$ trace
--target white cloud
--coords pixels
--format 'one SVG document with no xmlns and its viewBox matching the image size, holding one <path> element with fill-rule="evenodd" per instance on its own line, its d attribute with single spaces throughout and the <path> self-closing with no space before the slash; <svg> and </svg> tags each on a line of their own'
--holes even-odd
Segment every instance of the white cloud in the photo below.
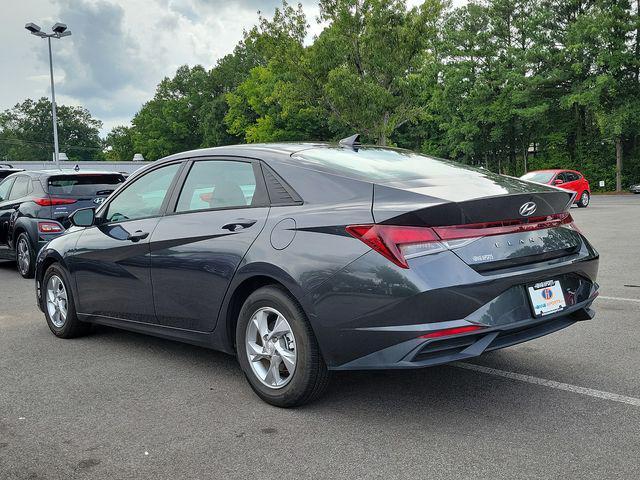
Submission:
<svg viewBox="0 0 640 480">
<path fill-rule="evenodd" d="M 47 30 L 57 21 L 67 23 L 73 35 L 53 42 L 57 101 L 61 103 L 85 106 L 96 117 L 104 122 L 103 134 L 117 124 L 127 124 L 142 104 L 153 96 L 157 84 L 163 77 L 173 75 L 178 66 L 201 64 L 210 69 L 219 58 L 232 51 L 245 30 L 257 23 L 257 10 L 270 15 L 281 0 L 245 0 L 233 2 L 221 0 L 22 0 L 12 1 L 10 9 L 3 5 L 3 28 L 0 32 L 0 62 L 3 72 L 0 88 L 0 111 L 28 98 L 49 96 L 48 56 L 45 41 L 31 35 L 22 27 L 31 20 Z M 315 20 L 319 11 L 316 0 L 302 0 L 312 36 L 322 30 Z M 408 4 L 417 4 L 420 0 L 408 0 Z"/>
</svg>

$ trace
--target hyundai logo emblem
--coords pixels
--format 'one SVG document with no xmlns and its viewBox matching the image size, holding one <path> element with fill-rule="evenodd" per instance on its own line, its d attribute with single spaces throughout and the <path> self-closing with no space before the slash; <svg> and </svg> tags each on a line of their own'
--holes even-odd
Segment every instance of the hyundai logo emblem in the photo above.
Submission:
<svg viewBox="0 0 640 480">
<path fill-rule="evenodd" d="M 93 202 L 98 205 L 102 204 L 104 202 L 104 198 L 102 197 L 97 197 L 93 199 Z"/>
<path fill-rule="evenodd" d="M 536 203 L 532 202 L 527 202 L 520 207 L 519 211 L 520 215 L 525 216 L 529 216 L 533 214 L 536 211 L 537 207 Z"/>
</svg>

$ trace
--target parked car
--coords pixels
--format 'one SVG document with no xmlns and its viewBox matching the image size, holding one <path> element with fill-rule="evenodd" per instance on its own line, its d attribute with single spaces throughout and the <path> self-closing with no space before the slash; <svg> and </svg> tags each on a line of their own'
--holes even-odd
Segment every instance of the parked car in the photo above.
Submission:
<svg viewBox="0 0 640 480">
<path fill-rule="evenodd" d="M 23 171 L 23 169 L 14 168 L 12 165 L 8 164 L 0 164 L 0 181 L 10 175 L 17 172 Z"/>
<path fill-rule="evenodd" d="M 361 146 L 352 139 L 338 146 L 321 144 L 279 144 L 232 146 L 192 151 L 170 156 L 138 171 L 100 207 L 78 210 L 70 218 L 75 227 L 49 243 L 38 255 L 36 273 L 37 302 L 54 336 L 68 338 L 88 333 L 90 323 L 104 324 L 235 353 L 252 389 L 265 401 L 281 407 L 300 405 L 317 397 L 327 385 L 330 370 L 416 368 L 460 360 L 539 337 L 594 317 L 590 306 L 597 294 L 598 254 L 575 226 L 568 211 L 573 193 L 402 150 Z"/>
<path fill-rule="evenodd" d="M 630 191 L 635 194 L 640 194 L 640 184 L 635 184 L 637 185 L 633 185 L 630 187 Z"/>
<path fill-rule="evenodd" d="M 81 172 L 56 170 L 44 171 L 25 171 L 11 174 L 0 182 L 0 259 L 16 260 L 19 273 L 26 278 L 33 277 L 36 255 L 42 246 L 65 231 L 70 225 L 68 215 L 79 208 L 98 205 L 125 180 L 121 174 L 106 172 Z"/>
<path fill-rule="evenodd" d="M 556 186 L 571 191 L 576 192 L 575 200 L 579 208 L 584 208 L 588 206 L 590 202 L 590 188 L 588 180 L 579 172 L 572 170 L 539 170 L 529 172 L 520 178 L 524 180 Z"/>
</svg>

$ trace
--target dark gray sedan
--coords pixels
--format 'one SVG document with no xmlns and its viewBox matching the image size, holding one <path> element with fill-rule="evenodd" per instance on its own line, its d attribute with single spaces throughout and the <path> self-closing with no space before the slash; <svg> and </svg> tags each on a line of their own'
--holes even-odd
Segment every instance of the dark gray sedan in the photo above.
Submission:
<svg viewBox="0 0 640 480">
<path fill-rule="evenodd" d="M 569 210 L 574 194 L 554 187 L 535 184 L 403 150 L 361 146 L 352 139 L 339 145 L 311 144 L 279 144 L 232 146 L 186 152 L 157 161 L 134 174 L 98 208 L 79 210 L 70 217 L 75 227 L 46 246 L 38 256 L 36 278 L 37 300 L 54 335 L 65 339 L 89 332 L 90 323 L 103 324 L 218 349 L 236 355 L 252 389 L 267 402 L 284 407 L 306 404 L 324 391 L 331 370 L 419 368 L 464 359 L 539 337 L 594 317 L 590 306 L 597 294 L 598 254 L 574 225 Z"/>
</svg>

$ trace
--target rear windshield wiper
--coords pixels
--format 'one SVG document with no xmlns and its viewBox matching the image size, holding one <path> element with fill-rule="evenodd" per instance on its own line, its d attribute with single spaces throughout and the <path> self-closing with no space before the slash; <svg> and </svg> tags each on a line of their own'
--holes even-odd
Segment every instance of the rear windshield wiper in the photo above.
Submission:
<svg viewBox="0 0 640 480">
<path fill-rule="evenodd" d="M 113 193 L 114 190 L 112 189 L 110 190 L 103 190 L 96 192 L 96 195 L 108 195 L 112 193 Z"/>
</svg>

